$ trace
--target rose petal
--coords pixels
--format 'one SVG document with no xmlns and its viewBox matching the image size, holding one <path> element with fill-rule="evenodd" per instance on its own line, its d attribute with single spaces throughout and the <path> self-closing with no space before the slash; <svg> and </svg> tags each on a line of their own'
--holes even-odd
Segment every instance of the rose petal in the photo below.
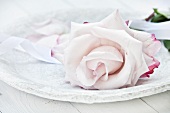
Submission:
<svg viewBox="0 0 170 113">
<path fill-rule="evenodd" d="M 130 57 L 132 56 L 125 54 L 125 63 L 122 69 L 117 73 L 115 73 L 111 75 L 109 75 L 109 77 L 107 81 L 104 81 L 99 79 L 94 85 L 95 88 L 98 89 L 114 89 L 119 88 L 123 86 L 128 82 L 129 78 L 133 73 L 133 69 L 134 69 L 133 65 L 131 65 L 131 60 L 133 60 L 133 56 L 131 59 Z"/>
<path fill-rule="evenodd" d="M 108 39 L 102 39 L 101 37 L 100 41 L 100 45 L 103 46 L 111 46 L 116 48 L 120 51 L 121 51 L 121 47 L 118 43 L 111 41 Z"/>
<path fill-rule="evenodd" d="M 53 47 L 57 44 L 56 40 L 60 37 L 57 35 L 51 35 L 53 36 L 48 36 L 43 38 L 36 42 L 36 44 L 42 45 L 48 47 L 52 48 Z"/>
<path fill-rule="evenodd" d="M 69 42 L 68 37 L 69 39 L 69 34 L 66 34 L 59 36 L 56 41 L 57 43 L 52 49 L 54 53 L 55 55 L 55 53 L 59 53 L 64 54 L 64 49 L 68 46 Z"/>
<path fill-rule="evenodd" d="M 121 66 L 123 61 L 123 57 L 121 53 L 115 48 L 110 46 L 101 46 L 93 50 L 84 58 L 87 62 L 87 67 L 92 70 L 96 70 L 96 69 L 99 65 L 100 64 L 102 63 L 103 64 L 106 66 L 106 69 L 110 74 L 113 73 L 118 70 Z"/>
<path fill-rule="evenodd" d="M 153 43 L 151 43 L 146 49 L 148 50 L 144 52 L 146 53 L 150 56 L 154 56 L 157 52 L 158 54 L 159 49 L 160 51 L 161 45 L 160 41 L 157 40 L 153 41 Z"/>
<path fill-rule="evenodd" d="M 149 66 L 154 64 L 154 62 L 153 57 L 148 56 L 147 54 L 143 53 L 147 66 L 149 67 Z"/>
<path fill-rule="evenodd" d="M 63 53 L 62 55 L 60 52 L 58 52 L 51 50 L 51 56 L 55 58 L 62 63 L 63 63 L 64 59 Z"/>
<path fill-rule="evenodd" d="M 120 52 L 113 47 L 107 46 L 103 46 L 99 47 L 90 52 L 90 54 L 89 54 L 85 57 L 83 59 L 78 67 L 76 71 L 77 77 L 81 84 L 85 86 L 90 86 L 94 85 L 94 84 L 101 76 L 101 80 L 107 81 L 106 80 L 108 79 L 108 75 L 109 73 L 113 73 L 118 70 L 121 66 L 122 64 L 123 58 Z M 119 56 L 118 57 L 117 56 L 115 60 L 115 55 Z M 106 60 L 106 56 L 108 58 L 108 59 Z M 113 53 L 115 54 L 110 54 Z M 111 57 L 109 58 L 108 57 Z M 93 60 L 94 59 L 96 60 Z"/>
<path fill-rule="evenodd" d="M 61 34 L 57 41 L 57 44 L 61 44 L 69 41 L 69 38 L 70 34 L 63 34 L 62 36 Z"/>
<path fill-rule="evenodd" d="M 124 21 L 121 17 L 118 10 L 114 11 L 111 15 L 108 16 L 100 22 L 93 23 L 83 24 L 82 24 L 71 22 L 71 35 L 70 40 L 81 35 L 88 34 L 89 34 L 92 28 L 95 27 L 101 27 L 111 29 L 121 30 L 125 30 L 127 32 L 132 36 L 133 35 L 131 31 L 127 25 L 126 25 Z"/>
<path fill-rule="evenodd" d="M 151 39 L 151 34 L 146 32 L 134 30 L 135 29 L 131 29 L 131 30 L 133 33 L 134 38 L 140 41 L 144 42 L 148 40 L 149 39 Z"/>
<path fill-rule="evenodd" d="M 106 81 L 108 78 L 108 74 L 110 70 L 110 72 L 114 71 L 113 72 L 120 68 L 121 64 L 120 62 L 117 62 L 105 60 L 99 60 L 97 61 L 103 63 L 99 66 L 98 67 L 96 70 L 92 71 L 91 69 L 87 68 L 86 63 L 87 62 L 83 59 L 78 67 L 77 67 L 76 71 L 78 82 L 79 80 L 81 84 L 85 86 L 91 86 L 95 84 L 97 80 L 101 77 L 102 82 L 103 81 Z"/>
<path fill-rule="evenodd" d="M 121 45 L 125 51 L 130 51 L 133 55 L 135 59 L 134 59 L 136 62 L 136 69 L 138 69 L 137 74 L 137 76 L 139 76 L 143 74 L 143 72 L 147 72 L 148 71 L 148 67 L 143 56 L 142 49 L 142 43 L 139 41 L 135 39 L 128 34 L 123 30 L 111 30 L 103 28 L 98 27 L 94 27 L 96 28 L 93 28 L 92 34 L 97 37 L 102 38 L 106 38 L 111 40 Z M 138 81 L 134 81 L 135 83 Z M 129 54 L 128 52 L 127 54 Z"/>
<path fill-rule="evenodd" d="M 102 27 L 104 26 L 104 28 L 112 29 L 119 30 L 125 30 L 129 35 L 133 36 L 132 32 L 131 31 L 124 21 L 121 17 L 118 10 L 115 10 L 114 12 L 101 21 L 101 22 L 103 26 Z"/>
<path fill-rule="evenodd" d="M 126 25 L 128 26 L 129 24 L 129 20 L 125 21 Z"/>
<path fill-rule="evenodd" d="M 153 60 L 154 64 L 153 64 L 148 67 L 149 69 L 149 71 L 144 73 L 144 74 L 141 75 L 141 78 L 146 77 L 150 77 L 150 73 L 151 75 L 154 71 L 154 69 L 159 67 L 160 63 L 157 59 L 153 58 Z"/>
<path fill-rule="evenodd" d="M 160 62 L 156 59 L 155 58 L 153 59 L 154 63 L 153 65 L 149 66 L 149 70 L 153 70 L 154 68 L 158 68 L 158 67 L 160 64 Z"/>
<path fill-rule="evenodd" d="M 138 40 L 143 42 L 143 50 L 146 54 L 150 56 L 154 56 L 160 49 L 161 48 L 161 44 L 159 40 L 156 40 L 155 36 L 152 34 L 151 34 L 141 31 L 132 30 L 134 34 L 134 38 L 138 39 Z"/>
<path fill-rule="evenodd" d="M 100 26 L 100 23 L 95 22 L 97 23 L 95 23 L 81 24 L 73 22 L 71 22 L 71 33 L 70 40 L 71 40 L 76 37 L 81 36 L 79 35 L 89 34 L 92 27 L 96 26 Z"/>
<path fill-rule="evenodd" d="M 72 40 L 69 45 L 64 51 L 65 56 L 64 61 L 66 72 L 66 76 L 71 77 L 69 78 L 74 79 L 77 66 L 78 66 L 81 61 L 83 57 L 84 56 L 85 56 L 92 50 L 100 45 L 100 40 L 97 38 L 90 36 L 92 35 L 86 34 L 88 35 L 83 35 Z M 72 53 L 75 52 L 77 53 Z"/>
<path fill-rule="evenodd" d="M 90 52 L 86 58 L 86 60 L 90 60 L 99 59 L 111 60 L 123 62 L 123 57 L 121 53 L 114 47 L 110 46 L 101 46 L 99 47 L 94 49 Z"/>
<path fill-rule="evenodd" d="M 87 68 L 86 64 L 86 60 L 82 59 L 82 60 L 76 70 L 76 72 L 77 76 L 76 76 L 78 80 L 78 82 L 79 80 L 81 84 L 85 86 L 91 86 L 103 75 L 98 76 L 94 76 L 93 73 L 93 71 Z"/>
<path fill-rule="evenodd" d="M 47 36 L 55 34 L 61 35 L 59 34 L 67 33 L 69 29 L 68 26 L 61 22 L 57 20 L 53 19 L 50 19 L 52 20 L 48 20 L 40 23 L 35 24 L 35 26 L 33 28 L 35 31 L 36 32 L 39 34 L 47 35 Z"/>
<path fill-rule="evenodd" d="M 39 34 L 34 34 L 27 36 L 26 39 L 30 40 L 30 41 L 35 43 L 41 39 L 47 37 L 45 35 Z"/>
<path fill-rule="evenodd" d="M 50 24 L 52 20 L 51 19 L 47 19 L 47 20 L 37 23 L 34 23 L 33 27 L 36 28 L 44 27 L 46 25 Z"/>
</svg>

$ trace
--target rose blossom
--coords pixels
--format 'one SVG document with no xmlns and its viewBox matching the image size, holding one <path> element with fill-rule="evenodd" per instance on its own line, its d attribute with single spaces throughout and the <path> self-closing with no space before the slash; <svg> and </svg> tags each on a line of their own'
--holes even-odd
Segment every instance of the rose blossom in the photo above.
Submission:
<svg viewBox="0 0 170 113">
<path fill-rule="evenodd" d="M 145 32 L 133 30 L 128 27 L 127 23 L 124 22 L 120 16 L 117 10 L 115 12 L 99 22 L 93 23 L 80 24 L 76 23 L 71 23 L 71 31 L 67 48 L 64 51 L 64 59 L 63 63 L 65 67 L 66 75 L 66 80 L 72 84 L 70 85 L 78 86 L 82 87 L 86 89 L 112 89 L 125 87 L 130 86 L 134 86 L 137 82 L 140 77 L 150 76 L 148 75 L 154 72 L 152 71 L 159 66 L 159 62 L 153 57 L 159 50 L 162 44 L 157 40 L 156 40 L 155 36 Z M 59 54 L 54 52 L 54 56 L 58 56 L 56 55 Z"/>
</svg>

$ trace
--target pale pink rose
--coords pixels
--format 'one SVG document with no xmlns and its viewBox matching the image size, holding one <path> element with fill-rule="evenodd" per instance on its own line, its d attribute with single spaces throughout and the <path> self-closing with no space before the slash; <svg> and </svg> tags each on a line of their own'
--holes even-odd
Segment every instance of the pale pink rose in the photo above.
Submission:
<svg viewBox="0 0 170 113">
<path fill-rule="evenodd" d="M 153 56 L 160 50 L 161 44 L 153 35 L 140 31 L 133 30 L 128 27 L 128 22 L 123 21 L 119 14 L 117 10 L 115 12 L 99 22 L 93 23 L 80 24 L 76 23 L 71 23 L 71 32 L 69 37 L 69 41 L 67 41 L 66 45 L 68 44 L 67 48 L 64 51 L 64 58 L 63 63 L 65 67 L 66 75 L 66 80 L 70 82 L 74 86 L 78 86 L 82 87 L 86 89 L 112 89 L 119 88 L 136 85 L 137 81 L 141 77 L 147 76 L 153 72 L 153 69 L 159 66 L 159 62 Z M 52 54 L 57 57 L 57 52 Z M 60 50 L 62 50 L 66 47 L 64 46 L 62 47 L 65 47 Z"/>
<path fill-rule="evenodd" d="M 57 58 L 55 59 L 59 60 L 62 64 L 64 59 L 63 58 L 64 50 L 67 46 L 69 42 L 69 34 L 64 34 L 60 36 L 57 38 L 57 43 L 54 47 L 53 45 L 52 52 L 52 57 Z"/>
</svg>

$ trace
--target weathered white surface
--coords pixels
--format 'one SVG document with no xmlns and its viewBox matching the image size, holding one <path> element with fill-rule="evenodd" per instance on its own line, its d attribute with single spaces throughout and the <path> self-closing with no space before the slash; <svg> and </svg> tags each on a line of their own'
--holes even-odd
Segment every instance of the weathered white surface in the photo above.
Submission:
<svg viewBox="0 0 170 113">
<path fill-rule="evenodd" d="M 0 82 L 0 94 L 1 92 L 0 99 L 0 111 L 3 113 L 79 113 L 76 108 L 73 107 L 70 103 L 66 102 L 62 102 L 45 99 L 40 98 L 23 92 L 21 92 L 15 89 L 10 87 L 1 81 Z"/>
<path fill-rule="evenodd" d="M 48 12 L 52 11 L 50 12 L 56 11 L 56 9 L 63 9 L 82 8 L 84 9 L 89 8 L 96 8 L 107 9 L 105 8 L 114 9 L 120 9 L 120 12 L 125 12 L 128 14 L 127 15 L 123 17 L 132 17 L 129 19 L 140 18 L 144 18 L 149 14 L 152 12 L 152 8 L 160 8 L 167 9 L 170 5 L 170 1 L 168 0 L 150 0 L 152 1 L 144 0 L 98 0 L 49 0 L 51 1 L 47 0 L 0 0 L 0 28 L 2 28 L 18 19 L 22 17 L 28 16 L 29 17 L 33 15 L 39 13 Z"/>
<path fill-rule="evenodd" d="M 170 109 L 170 91 L 152 96 L 141 99 L 145 101 L 140 101 L 137 99 L 129 101 L 112 103 L 102 104 L 94 104 L 90 105 L 82 104 L 71 104 L 75 108 L 70 107 L 68 102 L 62 102 L 49 100 L 40 98 L 17 90 L 8 86 L 0 81 L 0 93 L 3 93 L 0 97 L 0 111 L 3 113 L 52 113 L 56 112 L 59 113 L 63 113 L 67 112 L 74 113 L 80 112 L 85 113 L 94 113 L 94 111 L 102 112 L 106 112 L 133 113 L 159 113 L 157 112 L 164 113 L 169 113 Z M 34 14 L 35 12 L 40 13 L 46 10 L 50 11 L 59 8 L 73 7 L 72 8 L 82 7 L 86 8 L 87 7 L 104 7 L 110 6 L 107 8 L 112 8 L 120 1 L 120 5 L 118 6 L 116 5 L 119 8 L 123 6 L 125 10 L 136 11 L 140 11 L 140 12 L 144 11 L 145 14 L 150 14 L 152 7 L 158 6 L 159 7 L 165 7 L 170 6 L 170 0 L 156 0 L 152 1 L 144 0 L 126 0 L 128 1 L 120 0 L 111 0 L 113 1 L 105 0 L 100 0 L 100 2 L 97 0 L 80 0 L 82 1 L 77 0 L 73 1 L 69 0 L 50 0 L 55 3 L 59 4 L 61 5 L 51 6 L 54 7 L 50 9 L 47 2 L 48 0 L 38 0 L 34 1 L 24 0 L 0 0 L 0 28 L 4 28 L 7 25 L 12 23 L 21 17 L 29 16 Z M 41 1 L 45 4 L 41 6 Z M 141 15 L 141 17 L 145 17 L 145 15 Z M 112 4 L 116 1 L 117 3 Z M 39 3 L 40 5 L 35 5 Z M 149 9 L 150 11 L 146 10 Z"/>
<path fill-rule="evenodd" d="M 155 95 L 154 95 L 150 97 L 145 97 L 141 99 L 144 100 L 146 102 L 147 102 L 148 105 L 150 105 L 150 107 L 155 108 L 156 111 L 160 113 L 169 113 L 170 111 L 170 91 L 168 91 L 168 92 Z"/>
</svg>

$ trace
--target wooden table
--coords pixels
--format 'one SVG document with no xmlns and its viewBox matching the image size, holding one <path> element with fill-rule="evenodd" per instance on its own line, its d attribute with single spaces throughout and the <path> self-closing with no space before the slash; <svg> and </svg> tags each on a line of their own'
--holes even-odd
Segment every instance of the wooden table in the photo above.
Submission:
<svg viewBox="0 0 170 113">
<path fill-rule="evenodd" d="M 151 96 L 127 101 L 110 103 L 96 104 L 83 104 L 67 102 L 56 101 L 42 98 L 22 92 L 9 86 L 1 81 L 0 82 L 0 113 L 68 113 L 66 112 L 73 113 L 170 113 L 170 91 L 169 91 Z M 84 0 L 73 0 L 75 1 L 69 0 L 29 0 L 0 0 L 0 30 L 7 25 L 13 22 L 21 17 L 32 15 L 34 13 L 45 12 L 53 10 L 57 8 L 77 8 L 96 7 L 100 8 L 104 7 L 111 8 L 111 7 L 120 8 L 120 5 L 122 10 L 138 10 L 139 12 L 142 10 L 147 10 L 157 6 L 162 7 L 166 7 L 170 6 L 170 1 L 166 0 L 156 0 L 152 1 L 144 0 L 129 0 L 125 1 L 121 0 L 99 0 Z M 145 7 L 144 9 L 138 8 L 139 7 Z"/>
</svg>

